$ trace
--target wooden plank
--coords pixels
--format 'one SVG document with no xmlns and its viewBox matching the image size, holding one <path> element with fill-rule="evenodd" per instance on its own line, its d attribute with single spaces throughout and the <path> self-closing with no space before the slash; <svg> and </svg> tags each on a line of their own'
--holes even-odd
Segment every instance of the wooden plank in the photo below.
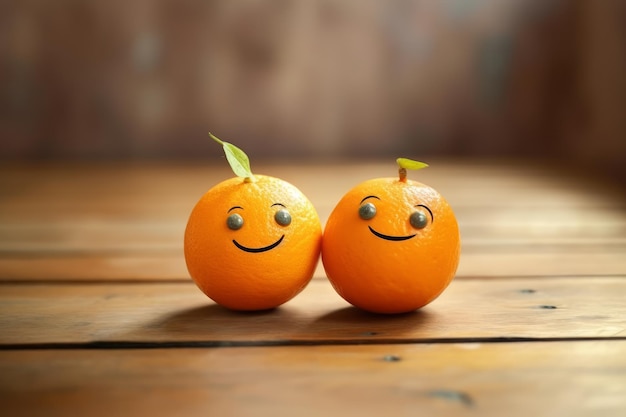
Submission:
<svg viewBox="0 0 626 417">
<path fill-rule="evenodd" d="M 0 281 L 9 282 L 55 282 L 122 281 L 126 282 L 143 281 L 177 281 L 186 282 L 190 280 L 181 250 L 174 252 L 162 252 L 127 254 L 122 253 L 48 254 L 36 254 L 7 257 L 0 257 Z M 544 251 L 536 247 L 518 249 L 516 252 L 508 252 L 494 245 L 485 249 L 477 248 L 473 251 L 466 247 L 462 255 L 457 273 L 457 279 L 481 277 L 560 276 L 585 276 L 626 275 L 626 246 L 613 248 L 601 247 L 562 247 L 560 252 L 554 251 Z M 326 279 L 321 261 L 315 273 L 317 279 Z"/>
<path fill-rule="evenodd" d="M 195 162 L 173 163 L 151 162 L 87 163 L 3 164 L 0 168 L 0 196 L 19 196 L 25 191 L 32 190 L 43 197 L 67 191 L 87 191 L 94 196 L 113 193 L 132 187 L 141 192 L 151 192 L 155 190 L 178 190 L 184 192 L 191 190 L 205 189 L 217 182 L 233 175 L 222 157 L 201 163 Z M 537 187 L 554 190 L 557 196 L 566 195 L 568 191 L 580 191 L 597 196 L 614 193 L 620 188 L 602 179 L 595 178 L 588 172 L 574 174 L 566 169 L 542 161 L 484 160 L 473 159 L 435 159 L 429 168 L 413 175 L 416 180 L 452 190 L 486 191 L 500 188 L 504 191 L 523 194 Z M 280 177 L 300 187 L 311 186 L 311 194 L 326 193 L 329 185 L 336 185 L 340 192 L 370 178 L 395 176 L 398 172 L 394 161 L 351 160 L 347 161 L 298 161 L 295 165 L 281 161 L 255 161 L 253 169 L 257 173 Z M 585 206 L 596 206 L 600 202 L 589 199 L 578 201 Z M 500 204 L 508 204 L 503 199 Z"/>
<path fill-rule="evenodd" d="M 34 219 L 24 224 L 0 224 L 0 252 L 73 251 L 154 250 L 171 250 L 180 247 L 188 216 L 187 212 L 181 213 L 178 221 L 147 221 L 142 219 L 140 214 L 135 214 L 126 221 L 82 221 L 76 218 L 64 221 L 44 222 Z M 493 240 L 497 242 L 504 241 L 519 245 L 530 245 L 543 242 L 560 242 L 570 245 L 583 245 L 590 242 L 613 244 L 626 244 L 626 211 L 612 217 L 606 212 L 589 210 L 572 211 L 565 209 L 550 212 L 538 209 L 534 210 L 535 219 L 526 217 L 521 213 L 507 213 L 502 210 L 486 209 L 476 218 L 472 220 L 465 219 L 459 214 L 459 223 L 464 245 L 477 246 Z M 583 220 L 587 216 L 591 217 L 588 221 Z"/>
<path fill-rule="evenodd" d="M 74 220 L 66 222 L 45 224 L 34 223 L 29 225 L 8 225 L 0 228 L 0 252 L 11 254 L 20 253 L 65 253 L 114 252 L 119 253 L 172 252 L 178 252 L 182 250 L 184 232 L 187 220 L 175 223 L 153 222 L 144 222 L 138 217 L 133 220 L 132 218 L 124 222 L 83 222 Z"/>
<path fill-rule="evenodd" d="M 626 408 L 626 342 L 622 341 L 533 343 L 417 345 L 270 347 L 202 349 L 1 351 L 0 356 L 0 408 L 10 416 L 85 416 L 138 415 L 311 416 L 330 415 L 353 416 L 412 416 L 418 415 L 459 416 L 585 416 L 622 417 Z"/>
<path fill-rule="evenodd" d="M 158 218 L 178 219 L 181 212 L 187 214 L 191 205 L 211 186 L 232 175 L 221 161 L 213 161 L 206 166 L 165 164 L 155 165 L 81 165 L 17 166 L 0 168 L 0 198 L 3 202 L 0 212 L 0 220 L 31 220 L 35 218 L 45 221 L 79 218 L 123 219 L 125 213 L 138 213 L 151 219 Z M 574 177 L 565 177 L 557 171 L 534 167 L 509 164 L 448 162 L 443 162 L 421 172 L 416 178 L 438 189 L 456 207 L 510 207 L 514 208 L 553 207 L 586 208 L 593 207 L 622 208 L 626 206 L 623 191 L 605 183 L 584 181 Z M 282 178 L 295 184 L 307 195 L 324 218 L 345 192 L 361 181 L 374 177 L 395 175 L 395 168 L 390 169 L 388 163 L 328 163 L 322 164 L 280 165 L 261 165 L 259 171 Z"/>
<path fill-rule="evenodd" d="M 583 246 L 589 245 L 626 246 L 626 210 L 610 209 L 546 209 L 534 208 L 530 216 L 525 209 L 509 209 L 486 208 L 478 210 L 467 209 L 458 213 L 460 228 L 464 247 L 480 247 L 484 252 L 495 246 Z M 137 207 L 126 212 L 127 220 L 89 220 L 76 218 L 46 222 L 33 215 L 28 223 L 0 223 L 0 254 L 44 252 L 56 253 L 71 252 L 116 252 L 179 251 L 182 247 L 182 240 L 189 208 L 179 213 L 178 220 L 170 221 L 162 219 L 148 220 L 142 218 L 141 209 Z M 149 211 L 152 207 L 144 202 L 144 210 Z"/>
<path fill-rule="evenodd" d="M 4 164 L 0 169 L 0 195 L 20 195 L 23 190 L 33 190 L 42 195 L 75 189 L 91 190 L 91 194 L 118 192 L 121 186 L 132 185 L 141 190 L 151 190 L 167 188 L 188 189 L 215 183 L 233 175 L 223 158 L 208 160 L 204 163 L 193 162 L 177 163 L 124 162 L 114 163 L 74 163 Z M 561 188 L 563 182 L 570 183 L 574 181 L 581 186 L 586 186 L 579 179 L 564 175 L 562 170 L 535 163 L 486 160 L 439 160 L 432 161 L 430 168 L 414 175 L 424 182 L 437 182 L 442 185 L 449 185 L 464 189 L 469 185 L 477 189 L 506 184 L 510 188 L 521 189 L 542 181 L 546 187 Z M 290 164 L 283 161 L 268 161 L 254 162 L 253 168 L 256 173 L 279 177 L 294 183 L 317 184 L 323 189 L 330 184 L 339 184 L 343 190 L 369 178 L 396 176 L 398 171 L 394 161 L 376 161 L 353 160 L 349 161 L 313 161 Z M 611 189 L 606 184 L 593 189 Z M 77 171 L 84 175 L 76 176 Z M 318 176 L 311 179 L 311 174 Z"/>
<path fill-rule="evenodd" d="M 541 251 L 538 247 L 536 252 L 524 252 L 520 251 L 499 253 L 488 250 L 482 250 L 477 253 L 467 251 L 462 254 L 457 272 L 457 278 L 474 277 L 539 276 L 583 276 L 606 275 L 626 275 L 626 247 L 610 248 L 600 246 L 594 250 L 590 248 L 585 251 L 571 250 L 560 252 Z"/>
<path fill-rule="evenodd" d="M 221 166 L 133 165 L 124 164 L 112 166 L 60 165 L 3 168 L 0 184 L 0 254 L 32 253 L 145 252 L 180 251 L 182 236 L 189 212 L 201 194 L 212 185 L 231 175 L 227 168 Z M 597 183 L 591 184 L 575 178 L 564 178 L 552 171 L 522 164 L 476 163 L 455 164 L 443 162 L 436 168 L 423 171 L 423 180 L 439 188 L 452 203 L 460 223 L 465 248 L 476 247 L 485 252 L 497 247 L 528 247 L 601 245 L 613 247 L 626 245 L 626 204 L 623 193 Z M 314 165 L 267 165 L 262 167 L 298 185 L 316 205 L 323 223 L 344 192 L 363 179 L 382 175 L 389 170 L 388 164 L 375 163 L 343 164 L 335 163 L 328 166 Z"/>
<path fill-rule="evenodd" d="M 84 254 L 36 255 L 16 257 L 0 258 L 0 281 L 49 281 L 53 282 L 82 281 L 168 281 L 176 280 L 185 281 L 190 280 L 186 267 L 182 250 L 177 253 L 151 253 L 146 255 L 138 254 Z"/>
<path fill-rule="evenodd" d="M 33 285 L 5 284 L 0 287 L 0 345 L 108 342 L 176 343 L 201 342 L 210 344 L 317 343 L 431 340 L 525 338 L 573 338 L 626 337 L 626 277 L 556 278 L 541 278 L 475 279 L 455 280 L 439 299 L 418 312 L 393 316 L 368 314 L 351 307 L 337 295 L 326 280 L 315 280 L 295 299 L 276 310 L 257 313 L 238 313 L 229 311 L 212 303 L 191 283 L 135 284 Z"/>
<path fill-rule="evenodd" d="M 126 230 L 103 229 L 100 233 L 92 233 L 77 226 L 58 234 L 37 232 L 40 237 L 17 234 L 13 240 L 0 240 L 0 257 L 4 258 L 18 256 L 41 256 L 47 254 L 55 256 L 61 255 L 65 256 L 81 254 L 85 255 L 130 254 L 128 255 L 169 254 L 181 253 L 183 246 L 184 225 L 170 235 L 157 228 L 147 233 L 133 233 Z M 501 237 L 489 236 L 487 229 L 483 235 L 477 232 L 475 236 L 468 236 L 462 231 L 462 251 L 490 253 L 506 252 L 510 253 L 521 252 L 543 253 L 548 252 L 567 252 L 580 253 L 624 250 L 626 246 L 626 237 L 590 237 L 583 234 L 579 236 L 517 236 L 513 233 L 506 234 L 503 227 Z"/>
</svg>

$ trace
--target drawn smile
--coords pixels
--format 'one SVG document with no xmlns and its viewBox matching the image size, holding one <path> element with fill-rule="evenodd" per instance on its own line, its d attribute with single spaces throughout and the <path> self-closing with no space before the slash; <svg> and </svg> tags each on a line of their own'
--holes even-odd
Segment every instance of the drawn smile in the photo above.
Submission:
<svg viewBox="0 0 626 417">
<path fill-rule="evenodd" d="M 285 236 L 286 235 L 282 235 L 277 241 L 268 246 L 263 247 L 259 248 L 250 248 L 242 245 L 235 240 L 233 239 L 232 241 L 237 248 L 246 252 L 254 253 L 258 253 L 268 251 L 278 246 L 283 240 Z"/>
<path fill-rule="evenodd" d="M 370 226 L 368 226 L 371 232 L 376 236 L 383 239 L 393 241 L 402 241 L 410 239 L 416 236 L 416 234 L 409 235 L 405 236 L 394 236 L 386 235 L 376 231 Z"/>
</svg>

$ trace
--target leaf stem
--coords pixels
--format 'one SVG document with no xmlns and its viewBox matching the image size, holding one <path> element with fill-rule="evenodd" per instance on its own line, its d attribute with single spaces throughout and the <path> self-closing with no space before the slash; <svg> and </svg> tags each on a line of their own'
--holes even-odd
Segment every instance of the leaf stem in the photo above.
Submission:
<svg viewBox="0 0 626 417">
<path fill-rule="evenodd" d="M 407 180 L 407 169 L 402 167 L 400 168 L 399 169 L 399 181 L 402 182 L 406 182 Z"/>
<path fill-rule="evenodd" d="M 210 132 L 208 132 L 209 137 L 210 137 L 214 140 L 219 144 L 223 146 L 224 142 L 218 138 Z"/>
<path fill-rule="evenodd" d="M 399 169 L 399 181 L 403 182 L 407 182 L 407 169 L 416 170 L 422 169 L 428 167 L 428 164 L 418 161 L 413 160 L 406 158 L 397 158 L 396 161 L 398 165 Z"/>
</svg>

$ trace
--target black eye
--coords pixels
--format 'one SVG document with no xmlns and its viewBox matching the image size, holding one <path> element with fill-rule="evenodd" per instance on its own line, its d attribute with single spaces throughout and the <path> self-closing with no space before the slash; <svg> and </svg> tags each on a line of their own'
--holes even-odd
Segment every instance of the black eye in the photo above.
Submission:
<svg viewBox="0 0 626 417">
<path fill-rule="evenodd" d="M 372 219 L 376 214 L 376 207 L 371 203 L 367 203 L 360 206 L 359 211 L 359 215 L 362 219 L 367 220 Z"/>
<path fill-rule="evenodd" d="M 410 215 L 410 222 L 411 226 L 417 229 L 421 229 L 425 228 L 428 224 L 428 218 L 424 213 L 417 211 Z"/>
<path fill-rule="evenodd" d="M 243 226 L 244 222 L 242 216 L 236 213 L 232 213 L 234 214 L 230 214 L 227 218 L 227 227 L 232 230 L 237 230 L 239 229 Z"/>
<path fill-rule="evenodd" d="M 277 211 L 274 216 L 275 220 L 279 225 L 284 226 L 288 226 L 291 222 L 291 216 L 287 210 L 283 209 L 282 209 L 278 211 Z"/>
</svg>

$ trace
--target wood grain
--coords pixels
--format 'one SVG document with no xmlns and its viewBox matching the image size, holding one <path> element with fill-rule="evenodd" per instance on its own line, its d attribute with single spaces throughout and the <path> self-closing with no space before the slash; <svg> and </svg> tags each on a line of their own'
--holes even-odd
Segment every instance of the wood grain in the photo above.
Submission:
<svg viewBox="0 0 626 417">
<path fill-rule="evenodd" d="M 623 416 L 626 405 L 626 197 L 622 189 L 529 161 L 431 161 L 431 167 L 411 176 L 438 189 L 453 206 L 461 227 L 463 246 L 457 277 L 440 298 L 420 311 L 396 316 L 373 315 L 351 307 L 333 291 L 320 265 L 311 284 L 293 300 L 272 312 L 234 313 L 211 303 L 188 278 L 182 251 L 182 236 L 189 211 L 207 188 L 232 175 L 222 159 L 202 164 L 102 164 L 0 165 L 0 409 L 10 416 L 127 415 L 351 415 Z M 394 162 L 330 162 L 326 164 L 257 164 L 254 171 L 280 177 L 298 186 L 316 206 L 323 224 L 341 195 L 364 179 L 396 175 Z"/>
<path fill-rule="evenodd" d="M 188 280 L 182 253 L 182 237 L 189 209 L 209 185 L 229 176 L 229 171 L 222 166 L 131 165 L 5 167 L 0 189 L 3 204 L 0 208 L 0 281 L 89 281 Z M 606 187 L 591 186 L 559 177 L 542 167 L 515 164 L 504 166 L 498 163 L 464 164 L 442 162 L 441 167 L 421 172 L 425 180 L 449 190 L 449 199 L 458 201 L 455 207 L 462 231 L 463 255 L 457 276 L 584 275 L 605 275 L 626 274 L 626 212 L 618 193 Z M 363 177 L 381 175 L 390 169 L 386 164 L 363 164 L 307 165 L 300 167 L 285 165 L 262 166 L 263 170 L 274 171 L 300 185 L 317 205 L 323 220 L 344 191 Z M 315 276 L 324 277 L 321 266 Z"/>
<path fill-rule="evenodd" d="M 210 345 L 249 344 L 338 343 L 367 343 L 391 341 L 423 341 L 526 338 L 556 339 L 569 338 L 605 338 L 626 336 L 626 304 L 623 300 L 626 289 L 626 277 L 556 278 L 545 277 L 496 280 L 471 279 L 454 281 L 439 299 L 418 312 L 394 316 L 376 315 L 362 312 L 350 306 L 337 295 L 327 281 L 315 280 L 295 299 L 276 310 L 257 313 L 242 313 L 232 312 L 214 304 L 191 283 L 143 284 L 31 285 L 2 285 L 0 297 L 0 344 L 5 345 L 112 342 L 171 343 L 182 344 L 200 342 Z"/>
<path fill-rule="evenodd" d="M 4 203 L 0 210 L 0 220 L 13 220 L 10 222 L 96 219 L 108 221 L 126 219 L 128 214 L 139 214 L 145 220 L 178 221 L 181 214 L 188 214 L 196 200 L 212 186 L 232 175 L 223 160 L 209 161 L 205 165 L 181 164 L 132 164 L 6 165 L 0 168 L 0 198 Z M 435 187 L 457 208 L 506 207 L 520 209 L 545 208 L 588 208 L 621 209 L 626 207 L 626 200 L 622 190 L 605 182 L 595 182 L 540 165 L 511 161 L 472 161 L 432 161 L 431 167 L 410 177 Z M 257 172 L 279 177 L 291 182 L 303 191 L 316 206 L 322 217 L 326 216 L 343 194 L 360 182 L 370 178 L 396 176 L 395 163 L 360 163 L 293 164 L 259 164 Z"/>
<path fill-rule="evenodd" d="M 441 345 L 410 345 L 273 347 L 201 349 L 0 351 L 0 408 L 10 416 L 82 416 L 141 415 L 308 416 L 331 415 L 354 416 L 413 416 L 417 415 L 462 416 L 594 416 L 621 417 L 626 407 L 626 342 L 568 342 L 491 344 L 469 343 Z"/>
<path fill-rule="evenodd" d="M 603 247 L 626 247 L 626 214 L 609 212 L 605 210 L 579 209 L 550 210 L 535 208 L 531 217 L 526 211 L 487 208 L 478 213 L 466 214 L 461 210 L 456 210 L 464 248 L 490 251 L 495 246 L 505 246 L 512 250 L 563 246 L 573 248 L 587 247 L 591 245 Z M 144 221 L 138 213 L 128 213 L 131 219 L 123 221 L 101 221 L 71 219 L 51 222 L 36 220 L 36 215 L 28 224 L 0 224 L 0 256 L 4 257 L 20 253 L 34 254 L 41 253 L 83 253 L 87 252 L 120 253 L 180 252 L 188 214 L 185 210 L 179 215 L 180 221 Z"/>
</svg>

